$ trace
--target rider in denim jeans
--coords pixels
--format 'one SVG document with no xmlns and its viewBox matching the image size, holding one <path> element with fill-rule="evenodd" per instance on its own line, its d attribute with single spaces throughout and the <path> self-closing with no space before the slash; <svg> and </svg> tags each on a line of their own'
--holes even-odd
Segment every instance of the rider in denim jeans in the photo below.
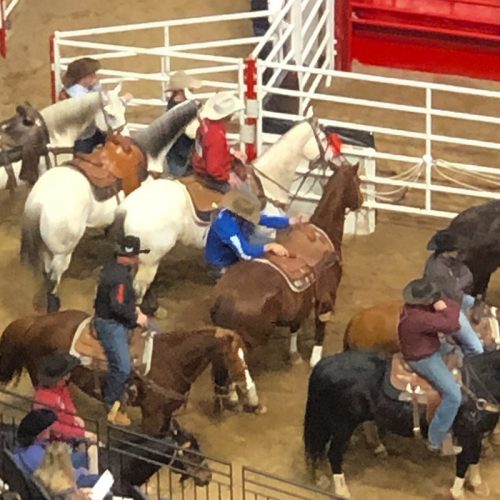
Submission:
<svg viewBox="0 0 500 500">
<path fill-rule="evenodd" d="M 473 286 L 473 277 L 468 267 L 457 258 L 459 246 L 458 238 L 447 229 L 437 232 L 428 243 L 427 249 L 434 252 L 427 260 L 423 276 L 439 284 L 444 297 L 451 299 L 461 305 L 461 309 L 459 318 L 460 328 L 453 336 L 454 340 L 460 345 L 465 356 L 477 355 L 483 352 L 483 345 L 465 313 L 474 303 L 474 297 L 465 293 Z"/>
<path fill-rule="evenodd" d="M 441 299 L 442 293 L 438 284 L 425 278 L 412 281 L 405 288 L 403 292 L 405 303 L 400 319 L 398 330 L 401 352 L 404 358 L 413 370 L 429 381 L 440 394 L 442 399 L 430 423 L 428 434 L 428 447 L 433 451 L 441 450 L 445 439 L 450 438 L 449 433 L 461 403 L 461 391 L 459 386 L 444 362 L 441 355 L 441 344 L 438 334 L 452 335 L 460 328 L 459 319 L 460 305 L 447 298 Z M 455 445 L 451 452 L 456 455 L 461 452 L 461 448 Z"/>
<path fill-rule="evenodd" d="M 129 330 L 133 329 L 138 325 L 147 326 L 147 317 L 135 306 L 136 298 L 133 286 L 132 273 L 138 264 L 138 257 L 140 253 L 150 253 L 147 249 L 140 250 L 140 238 L 129 235 L 124 238 L 114 261 L 107 264 L 101 271 L 95 302 L 95 314 L 94 325 L 99 339 L 107 355 L 109 368 L 104 395 L 104 401 L 109 411 L 107 416 L 108 422 L 117 425 L 130 425 L 130 419 L 121 406 L 121 399 L 125 390 L 125 384 L 131 372 L 131 365 L 128 342 Z"/>
</svg>

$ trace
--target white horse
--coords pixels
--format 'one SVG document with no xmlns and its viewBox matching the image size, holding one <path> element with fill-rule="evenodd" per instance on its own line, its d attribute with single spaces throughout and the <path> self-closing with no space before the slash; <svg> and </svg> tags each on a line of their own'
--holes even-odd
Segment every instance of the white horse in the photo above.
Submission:
<svg viewBox="0 0 500 500">
<path fill-rule="evenodd" d="M 38 113 L 28 104 L 17 106 L 15 115 L 11 118 L 0 123 L 0 133 L 4 134 L 12 141 L 14 146 L 18 146 L 20 161 L 12 161 L 13 173 L 18 184 L 24 184 L 19 178 L 21 169 L 29 168 L 36 172 L 36 177 L 47 169 L 44 160 L 39 162 L 42 151 L 60 148 L 73 148 L 74 142 L 91 123 L 95 121 L 97 127 L 104 131 L 122 129 L 124 134 L 128 135 L 125 116 L 126 104 L 119 95 L 122 85 L 118 85 L 111 91 L 93 92 L 79 98 L 60 101 L 43 109 Z M 5 168 L 0 168 L 0 189 L 6 189 L 8 180 L 8 175 Z M 0 166 L 4 163 L 0 156 Z M 30 161 L 29 165 L 23 164 Z"/>
<path fill-rule="evenodd" d="M 114 235 L 131 234 L 139 237 L 143 246 L 151 250 L 150 254 L 141 254 L 140 262 L 134 283 L 138 301 L 148 313 L 155 309 L 156 301 L 150 292 L 146 298 L 144 297 L 155 277 L 160 261 L 174 246 L 178 242 L 201 249 L 205 244 L 209 226 L 198 222 L 194 218 L 190 196 L 185 186 L 179 181 L 167 179 L 160 179 L 153 182 L 144 184 L 127 198 L 119 207 L 113 229 Z M 297 168 L 301 162 L 315 160 L 320 154 L 315 123 L 313 126 L 308 120 L 294 126 L 253 163 L 254 168 L 263 186 L 267 200 L 275 200 L 285 204 L 289 201 L 290 190 Z M 266 209 L 268 213 L 277 212 L 268 202 Z"/>
<path fill-rule="evenodd" d="M 62 276 L 69 266 L 72 254 L 87 228 L 106 228 L 112 224 L 119 201 L 114 196 L 104 201 L 97 201 L 93 192 L 93 187 L 84 175 L 70 166 L 60 166 L 50 169 L 40 177 L 29 194 L 25 205 L 22 226 L 21 257 L 35 269 L 42 268 L 47 295 L 48 312 L 59 310 L 60 302 L 57 292 Z M 146 157 L 148 163 L 163 162 L 167 152 L 167 147 L 179 130 L 186 126 L 197 113 L 198 104 L 195 100 L 177 106 L 157 119 L 150 125 L 136 134 L 134 140 Z M 124 199 L 123 190 L 117 195 L 120 201 Z"/>
</svg>

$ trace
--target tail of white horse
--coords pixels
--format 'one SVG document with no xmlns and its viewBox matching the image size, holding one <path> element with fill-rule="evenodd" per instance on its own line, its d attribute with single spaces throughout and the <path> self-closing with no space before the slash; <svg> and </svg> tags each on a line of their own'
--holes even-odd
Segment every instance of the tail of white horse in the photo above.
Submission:
<svg viewBox="0 0 500 500">
<path fill-rule="evenodd" d="M 21 262 L 27 265 L 35 272 L 40 269 L 40 252 L 43 242 L 40 230 L 40 226 L 41 206 L 33 206 L 24 212 L 22 220 L 20 254 Z"/>
</svg>

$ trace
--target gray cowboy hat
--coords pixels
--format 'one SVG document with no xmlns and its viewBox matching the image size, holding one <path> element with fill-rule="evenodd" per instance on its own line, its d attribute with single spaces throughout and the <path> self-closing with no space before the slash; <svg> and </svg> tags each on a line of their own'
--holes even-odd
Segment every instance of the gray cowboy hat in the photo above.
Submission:
<svg viewBox="0 0 500 500">
<path fill-rule="evenodd" d="M 458 250 L 461 246 L 461 242 L 458 236 L 450 231 L 449 229 L 444 229 L 436 232 L 429 241 L 427 245 L 427 250 L 436 252 L 440 253 L 441 252 Z"/>
<path fill-rule="evenodd" d="M 441 298 L 441 287 L 435 282 L 424 278 L 413 280 L 407 284 L 403 290 L 403 297 L 406 304 L 417 305 L 429 305 L 434 303 Z"/>
<path fill-rule="evenodd" d="M 62 77 L 62 81 L 65 88 L 68 88 L 77 83 L 81 79 L 87 76 L 96 72 L 100 69 L 101 65 L 99 61 L 95 59 L 88 57 L 84 57 L 73 61 L 68 65 L 66 72 Z"/>
<path fill-rule="evenodd" d="M 43 358 L 40 365 L 38 373 L 38 381 L 41 386 L 48 387 L 52 387 L 64 376 L 72 372 L 73 369 L 81 364 L 80 359 L 68 353 L 57 352 Z"/>
<path fill-rule="evenodd" d="M 197 89 L 202 88 L 203 84 L 201 80 L 194 77 L 181 70 L 182 71 L 177 71 L 170 74 L 166 91 L 184 90 L 187 89 Z"/>
<path fill-rule="evenodd" d="M 244 219 L 256 225 L 259 223 L 260 218 L 261 204 L 258 198 L 254 194 L 236 190 L 232 190 L 225 194 L 220 204 L 221 208 L 225 208 Z"/>
</svg>

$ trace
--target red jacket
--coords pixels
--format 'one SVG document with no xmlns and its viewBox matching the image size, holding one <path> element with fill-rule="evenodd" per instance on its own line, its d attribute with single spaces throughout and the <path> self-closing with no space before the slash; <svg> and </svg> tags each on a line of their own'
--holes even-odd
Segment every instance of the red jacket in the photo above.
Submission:
<svg viewBox="0 0 500 500">
<path fill-rule="evenodd" d="M 198 128 L 196 138 L 195 150 L 193 154 L 192 163 L 195 173 L 203 175 L 207 175 L 219 181 L 228 182 L 231 168 L 232 157 L 230 153 L 226 138 L 226 130 L 223 122 L 204 119 Z"/>
<path fill-rule="evenodd" d="M 401 351 L 405 360 L 416 361 L 431 356 L 440 349 L 439 332 L 447 335 L 455 333 L 460 327 L 459 322 L 460 305 L 449 299 L 444 299 L 448 307 L 443 311 L 434 311 L 433 306 L 413 305 L 405 304 L 400 319 L 398 330 Z"/>
<path fill-rule="evenodd" d="M 85 429 L 81 424 L 81 422 L 76 413 L 76 409 L 72 401 L 69 390 L 67 385 L 57 385 L 50 388 L 42 387 L 38 387 L 35 392 L 34 399 L 34 409 L 48 408 L 56 413 L 57 419 L 50 428 L 51 439 L 57 440 L 68 441 L 72 439 L 84 437 Z"/>
</svg>

